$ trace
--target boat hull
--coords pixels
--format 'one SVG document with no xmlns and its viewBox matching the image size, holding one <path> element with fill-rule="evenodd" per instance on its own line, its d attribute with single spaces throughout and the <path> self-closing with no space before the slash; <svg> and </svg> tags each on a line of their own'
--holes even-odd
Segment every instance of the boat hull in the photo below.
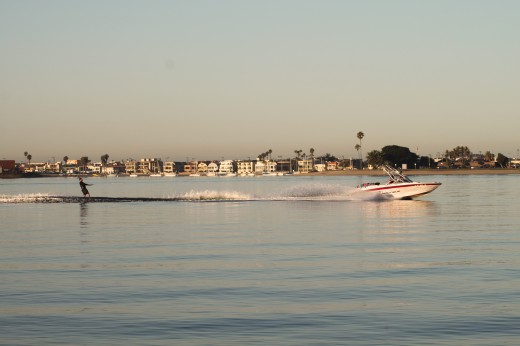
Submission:
<svg viewBox="0 0 520 346">
<path fill-rule="evenodd" d="M 442 184 L 437 182 L 426 183 L 414 182 L 408 183 L 402 183 L 382 185 L 371 185 L 364 187 L 359 188 L 364 191 L 371 192 L 379 193 L 390 198 L 397 199 L 412 199 L 429 193 L 433 191 L 439 187 Z"/>
</svg>

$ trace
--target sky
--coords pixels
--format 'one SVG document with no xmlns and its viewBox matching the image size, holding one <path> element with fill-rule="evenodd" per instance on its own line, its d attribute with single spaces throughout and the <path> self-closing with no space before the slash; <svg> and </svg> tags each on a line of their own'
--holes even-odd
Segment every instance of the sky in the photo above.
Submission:
<svg viewBox="0 0 520 346">
<path fill-rule="evenodd" d="M 317 156 L 329 153 L 341 158 L 357 157 L 358 131 L 363 131 L 362 154 L 390 145 L 401 145 L 420 155 L 437 155 L 462 144 L 476 153 L 489 151 L 516 158 L 519 150 L 520 108 L 520 1 L 442 0 L 431 1 L 235 0 L 209 1 L 61 0 L 0 0 L 0 159 L 24 160 L 24 151 L 31 153 L 34 162 L 86 156 L 97 161 L 105 153 L 113 160 L 154 157 L 175 161 L 254 158 L 271 148 L 273 157 L 294 157 L 294 150 L 313 151 Z"/>
</svg>

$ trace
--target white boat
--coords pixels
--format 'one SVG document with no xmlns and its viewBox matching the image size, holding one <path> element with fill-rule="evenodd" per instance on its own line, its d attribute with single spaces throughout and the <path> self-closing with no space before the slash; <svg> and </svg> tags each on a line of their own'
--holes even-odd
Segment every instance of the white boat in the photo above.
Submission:
<svg viewBox="0 0 520 346">
<path fill-rule="evenodd" d="M 413 181 L 397 169 L 384 164 L 383 169 L 389 176 L 389 180 L 386 184 L 374 183 L 368 183 L 362 184 L 359 188 L 360 190 L 368 192 L 376 192 L 395 199 L 412 199 L 419 196 L 427 194 L 438 188 L 442 184 L 439 182 L 417 182 Z"/>
</svg>

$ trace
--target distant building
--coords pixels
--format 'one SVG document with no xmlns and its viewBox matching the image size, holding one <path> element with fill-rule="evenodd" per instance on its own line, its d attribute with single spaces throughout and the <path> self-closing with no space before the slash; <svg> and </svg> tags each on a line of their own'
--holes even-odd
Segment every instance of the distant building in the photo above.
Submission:
<svg viewBox="0 0 520 346">
<path fill-rule="evenodd" d="M 144 174 L 157 173 L 162 171 L 162 162 L 160 159 L 154 158 L 143 158 L 145 159 L 141 159 L 138 163 L 137 173 L 140 174 Z"/>
<path fill-rule="evenodd" d="M 0 174 L 7 173 L 11 173 L 15 171 L 15 169 L 16 165 L 14 160 L 0 160 Z"/>
<path fill-rule="evenodd" d="M 239 175 L 243 175 L 250 174 L 254 173 L 254 165 L 252 161 L 238 161 L 237 164 L 237 174 Z"/>
<path fill-rule="evenodd" d="M 198 162 L 196 161 L 192 161 L 187 163 L 184 165 L 184 172 L 191 174 L 196 173 L 198 168 Z"/>
<path fill-rule="evenodd" d="M 126 173 L 131 174 L 137 174 L 137 170 L 138 166 L 137 161 L 133 160 L 129 160 L 125 162 L 125 169 Z"/>
<path fill-rule="evenodd" d="M 206 174 L 208 170 L 208 165 L 204 162 L 199 162 L 199 164 L 197 166 L 197 173 L 202 174 Z"/>
<path fill-rule="evenodd" d="M 307 173 L 310 171 L 312 171 L 312 160 L 306 159 L 304 160 L 298 160 L 297 165 L 298 163 L 298 171 L 302 173 Z"/>
<path fill-rule="evenodd" d="M 207 175 L 210 176 L 215 176 L 218 171 L 218 164 L 216 162 L 212 162 L 208 164 L 207 169 Z"/>
<path fill-rule="evenodd" d="M 164 162 L 163 168 L 163 172 L 166 173 L 175 173 L 176 171 L 175 162 Z"/>
<path fill-rule="evenodd" d="M 326 170 L 326 165 L 321 163 L 319 164 L 315 164 L 314 167 L 315 171 L 320 172 L 322 172 Z"/>
<path fill-rule="evenodd" d="M 275 172 L 277 167 L 277 163 L 273 161 L 268 160 L 266 161 L 265 162 L 265 171 L 266 173 L 270 173 Z"/>
<path fill-rule="evenodd" d="M 337 170 L 338 170 L 339 164 L 339 162 L 335 161 L 329 161 L 331 162 L 327 162 L 327 164 L 326 169 L 330 171 Z"/>
<path fill-rule="evenodd" d="M 263 161 L 258 160 L 255 165 L 254 168 L 254 173 L 260 175 L 264 173 L 266 165 L 265 165 Z"/>
<path fill-rule="evenodd" d="M 218 174 L 220 175 L 224 175 L 231 174 L 234 172 L 233 164 L 233 160 L 222 160 L 220 162 Z"/>
</svg>

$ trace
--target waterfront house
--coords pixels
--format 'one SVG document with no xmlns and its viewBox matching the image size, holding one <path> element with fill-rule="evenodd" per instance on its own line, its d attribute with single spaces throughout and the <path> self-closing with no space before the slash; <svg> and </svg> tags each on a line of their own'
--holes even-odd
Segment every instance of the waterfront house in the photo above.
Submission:
<svg viewBox="0 0 520 346">
<path fill-rule="evenodd" d="M 137 174 L 138 165 L 136 160 L 127 160 L 125 163 L 125 169 L 126 173 L 131 174 Z"/>
<path fill-rule="evenodd" d="M 193 174 L 197 172 L 198 166 L 198 162 L 196 161 L 192 161 L 187 163 L 184 165 L 184 172 L 188 173 L 189 174 Z"/>
<path fill-rule="evenodd" d="M 304 159 L 306 160 L 298 160 L 298 171 L 302 173 L 307 173 L 310 171 L 312 171 L 312 160 Z"/>
<path fill-rule="evenodd" d="M 326 170 L 326 165 L 321 163 L 319 164 L 315 164 L 314 167 L 315 171 L 320 172 L 322 172 Z"/>
<path fill-rule="evenodd" d="M 267 173 L 271 173 L 276 172 L 277 167 L 277 163 L 275 161 L 267 160 L 266 162 L 265 160 L 264 172 Z"/>
<path fill-rule="evenodd" d="M 199 162 L 199 164 L 197 166 L 197 173 L 201 174 L 202 175 L 206 175 L 208 171 L 208 166 L 205 162 L 201 161 L 203 162 Z"/>
<path fill-rule="evenodd" d="M 215 176 L 217 173 L 219 168 L 217 163 L 216 162 L 212 162 L 208 164 L 207 169 L 207 175 L 210 176 Z"/>
<path fill-rule="evenodd" d="M 335 161 L 329 161 L 331 162 L 327 162 L 326 170 L 331 171 L 333 171 L 338 170 L 339 164 L 339 162 Z"/>
<path fill-rule="evenodd" d="M 156 158 L 145 158 L 140 160 L 138 164 L 137 173 L 147 175 L 153 173 L 161 173 L 162 171 L 162 162 L 160 159 Z"/>
<path fill-rule="evenodd" d="M 266 166 L 264 162 L 259 160 L 257 160 L 254 166 L 254 173 L 258 175 L 262 175 L 264 172 L 266 168 Z"/>
<path fill-rule="evenodd" d="M 240 175 L 248 175 L 254 173 L 254 165 L 253 161 L 237 161 L 237 174 Z"/>
<path fill-rule="evenodd" d="M 171 174 L 176 172 L 175 166 L 175 162 L 169 161 L 171 162 L 164 162 L 163 167 L 163 172 L 166 174 Z"/>
<path fill-rule="evenodd" d="M 229 175 L 233 173 L 234 173 L 233 162 L 233 160 L 224 160 L 220 162 L 219 168 L 218 175 Z"/>
</svg>

